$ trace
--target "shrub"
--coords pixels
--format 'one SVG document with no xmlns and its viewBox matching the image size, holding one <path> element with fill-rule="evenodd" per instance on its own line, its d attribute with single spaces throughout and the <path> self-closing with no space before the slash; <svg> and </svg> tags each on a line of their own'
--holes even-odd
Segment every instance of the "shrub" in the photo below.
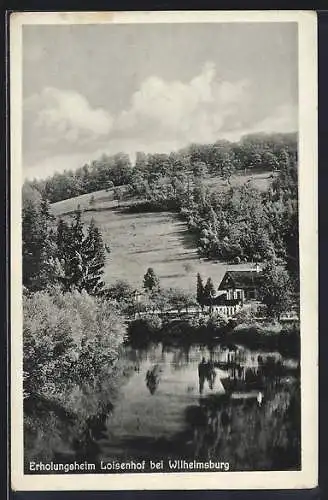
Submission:
<svg viewBox="0 0 328 500">
<path fill-rule="evenodd" d="M 155 334 L 159 332 L 162 326 L 162 322 L 159 316 L 155 314 L 151 315 L 149 314 L 130 322 L 128 332 L 130 340 L 134 343 L 141 344 L 145 343 L 145 344 L 154 338 Z"/>
<path fill-rule="evenodd" d="M 228 323 L 228 319 L 224 316 L 219 314 L 212 314 L 209 318 L 207 322 L 207 327 L 210 329 L 217 331 L 222 329 L 226 327 Z"/>
<path fill-rule="evenodd" d="M 116 308 L 108 302 L 88 295 L 86 292 L 71 292 L 64 294 L 57 290 L 50 292 L 38 292 L 25 297 L 23 302 L 24 322 L 23 336 L 24 350 L 23 362 L 24 370 L 24 390 L 27 395 L 36 395 L 56 402 L 67 409 L 75 409 L 75 404 L 72 400 L 72 394 L 81 391 L 85 391 L 87 387 L 94 387 L 104 375 L 110 373 L 118 354 L 120 346 L 123 341 L 125 329 L 123 320 Z"/>
<path fill-rule="evenodd" d="M 236 325 L 248 323 L 251 324 L 255 322 L 256 318 L 254 313 L 251 309 L 243 308 L 242 307 L 233 317 L 233 319 Z"/>
</svg>

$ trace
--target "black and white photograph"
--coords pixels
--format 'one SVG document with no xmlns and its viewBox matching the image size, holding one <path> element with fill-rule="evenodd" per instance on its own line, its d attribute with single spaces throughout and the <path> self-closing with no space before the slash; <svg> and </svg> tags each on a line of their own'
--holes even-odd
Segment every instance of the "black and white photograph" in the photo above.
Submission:
<svg viewBox="0 0 328 500">
<path fill-rule="evenodd" d="M 316 276 L 316 132 L 315 13 L 266 12 L 250 13 L 135 13 L 17 14 L 12 17 L 11 64 L 11 149 L 12 411 L 12 469 L 17 488 L 42 489 L 69 487 L 68 479 L 81 488 L 105 489 L 172 488 L 219 488 L 258 487 L 312 487 L 316 480 L 317 343 Z"/>
</svg>

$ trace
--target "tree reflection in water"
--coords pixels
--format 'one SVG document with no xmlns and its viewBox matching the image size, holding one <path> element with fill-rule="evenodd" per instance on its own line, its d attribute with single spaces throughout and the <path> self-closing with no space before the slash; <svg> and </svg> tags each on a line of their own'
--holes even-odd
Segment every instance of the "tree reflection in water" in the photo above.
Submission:
<svg viewBox="0 0 328 500">
<path fill-rule="evenodd" d="M 201 460 L 215 460 L 219 458 L 229 461 L 231 470 L 277 470 L 282 467 L 286 470 L 297 470 L 300 466 L 300 399 L 299 382 L 295 379 L 289 387 L 279 383 L 271 386 L 261 406 L 259 406 L 256 398 L 235 399 L 226 394 L 201 397 L 198 405 L 193 405 L 186 408 L 185 419 L 188 429 L 184 439 L 188 446 L 186 452 L 189 457 Z"/>
<path fill-rule="evenodd" d="M 147 371 L 146 378 L 146 385 L 152 395 L 154 394 L 158 386 L 160 381 L 160 377 L 162 370 L 160 366 L 161 365 L 155 364 L 152 368 Z"/>
<path fill-rule="evenodd" d="M 201 363 L 199 363 L 198 367 L 199 387 L 199 391 L 201 395 L 203 392 L 205 381 L 207 381 L 210 389 L 213 390 L 214 382 L 215 382 L 216 374 L 213 363 L 210 361 L 206 361 L 204 357 L 203 356 Z"/>
</svg>

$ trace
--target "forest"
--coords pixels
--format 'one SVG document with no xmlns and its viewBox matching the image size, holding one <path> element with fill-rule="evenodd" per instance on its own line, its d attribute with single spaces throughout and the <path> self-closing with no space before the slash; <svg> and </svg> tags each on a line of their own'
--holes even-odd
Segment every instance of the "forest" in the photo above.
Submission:
<svg viewBox="0 0 328 500">
<path fill-rule="evenodd" d="M 251 172 L 260 169 L 268 171 L 277 171 L 292 157 L 296 162 L 297 154 L 297 136 L 293 133 L 288 134 L 265 134 L 247 135 L 236 143 L 220 140 L 213 144 L 192 144 L 185 148 L 169 154 L 148 154 L 138 151 L 133 165 L 128 154 L 120 153 L 111 156 L 104 154 L 99 158 L 74 171 L 68 169 L 42 180 L 33 179 L 27 183 L 36 189 L 51 203 L 94 191 L 126 185 L 140 194 L 150 194 L 154 189 L 154 185 L 161 179 L 169 178 L 176 182 L 183 180 L 183 175 L 201 177 L 207 174 L 229 180 L 234 173 L 245 170 Z M 174 181 L 172 187 L 174 193 Z"/>
</svg>

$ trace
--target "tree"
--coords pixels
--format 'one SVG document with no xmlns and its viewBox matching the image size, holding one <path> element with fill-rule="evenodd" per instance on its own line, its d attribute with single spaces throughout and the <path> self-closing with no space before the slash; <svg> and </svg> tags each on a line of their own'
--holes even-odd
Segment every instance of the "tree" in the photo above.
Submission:
<svg viewBox="0 0 328 500">
<path fill-rule="evenodd" d="M 154 268 L 148 268 L 146 273 L 145 273 L 143 281 L 143 285 L 146 291 L 148 292 L 152 292 L 159 287 L 159 279 L 156 275 L 153 269 Z"/>
<path fill-rule="evenodd" d="M 99 230 L 92 219 L 88 228 L 86 237 L 84 234 L 81 218 L 81 211 L 78 209 L 70 226 L 60 219 L 57 225 L 57 244 L 59 261 L 61 268 L 59 279 L 62 284 L 65 291 L 69 291 L 75 288 L 80 291 L 85 290 L 92 295 L 98 295 L 102 290 L 104 285 L 102 277 L 105 260 L 105 249 L 101 234 Z"/>
<path fill-rule="evenodd" d="M 135 164 L 135 168 L 136 170 L 145 171 L 147 167 L 148 163 L 147 162 L 147 156 L 144 152 L 140 151 L 137 151 L 136 154 Z"/>
<path fill-rule="evenodd" d="M 61 280 L 66 291 L 71 290 L 75 287 L 76 289 L 81 290 L 81 286 L 83 275 L 83 271 L 80 252 L 81 250 L 84 237 L 83 230 L 82 215 L 79 205 L 75 213 L 74 218 L 67 232 L 66 237 L 65 245 L 62 250 L 64 251 L 59 257 L 61 262 L 63 262 L 63 267 L 64 275 Z M 57 228 L 57 242 L 58 240 L 58 226 Z"/>
<path fill-rule="evenodd" d="M 207 281 L 204 288 L 204 295 L 205 299 L 209 299 L 214 297 L 215 295 L 215 288 L 211 278 L 210 276 L 207 280 Z"/>
<path fill-rule="evenodd" d="M 49 204 L 47 200 L 38 198 L 39 197 L 27 197 L 23 199 L 22 222 L 22 247 L 23 269 L 23 285 L 29 289 L 34 291 L 43 289 L 55 282 L 55 275 L 54 271 L 56 263 L 56 243 L 52 228 L 53 217 L 50 213 Z"/>
<path fill-rule="evenodd" d="M 274 260 L 268 262 L 263 270 L 262 281 L 259 291 L 261 300 L 265 304 L 269 317 L 278 318 L 280 314 L 286 311 L 290 308 L 292 301 L 292 288 L 290 279 L 287 270 L 282 267 L 277 265 Z"/>
<path fill-rule="evenodd" d="M 226 180 L 229 185 L 230 185 L 230 179 L 234 172 L 234 167 L 229 154 L 226 154 L 224 157 L 222 164 L 221 170 L 221 174 L 224 180 Z"/>
<path fill-rule="evenodd" d="M 177 309 L 179 315 L 181 311 L 184 307 L 188 312 L 188 307 L 192 305 L 194 302 L 189 294 L 180 289 L 176 288 L 177 289 L 170 289 L 168 293 L 169 297 L 169 301 L 173 309 Z"/>
<path fill-rule="evenodd" d="M 113 284 L 108 287 L 104 292 L 105 296 L 110 299 L 115 300 L 118 302 L 126 301 L 134 298 L 135 290 L 127 281 L 123 280 L 118 280 Z"/>
<path fill-rule="evenodd" d="M 266 151 L 263 155 L 263 164 L 267 169 L 273 171 L 271 172 L 275 172 L 278 169 L 279 165 L 278 161 L 276 157 L 272 152 L 268 151 Z"/>
<path fill-rule="evenodd" d="M 207 165 L 203 162 L 197 162 L 195 163 L 194 163 L 192 171 L 193 171 L 193 175 L 196 177 L 198 177 L 202 178 L 206 176 L 208 169 L 207 170 Z"/>
<path fill-rule="evenodd" d="M 200 273 L 197 273 L 197 286 L 196 297 L 198 304 L 200 304 L 202 307 L 204 300 L 204 287 L 202 279 Z"/>
<path fill-rule="evenodd" d="M 210 310 L 212 310 L 212 306 L 213 298 L 215 297 L 216 291 L 215 293 L 215 288 L 211 278 L 209 277 L 207 280 L 207 281 L 204 288 L 204 301 L 209 304 L 210 308 Z"/>
<path fill-rule="evenodd" d="M 102 280 L 102 276 L 104 271 L 105 257 L 104 242 L 103 244 L 102 236 L 93 219 L 91 219 L 86 238 L 83 241 L 80 255 L 82 270 L 81 290 L 86 290 L 91 295 L 96 295 L 100 293 L 104 287 L 104 283 Z"/>
<path fill-rule="evenodd" d="M 114 187 L 114 185 L 112 181 L 111 180 L 107 180 L 105 183 L 105 191 L 108 192 Z"/>
<path fill-rule="evenodd" d="M 112 176 L 112 180 L 116 186 L 127 184 L 130 182 L 131 174 L 133 169 L 130 160 L 129 155 L 122 152 L 115 154 L 112 158 L 113 163 Z"/>
<path fill-rule="evenodd" d="M 119 208 L 120 204 L 120 203 L 123 198 L 123 196 L 124 192 L 122 187 L 115 187 L 113 193 L 114 200 L 117 200 L 117 205 Z"/>
</svg>

